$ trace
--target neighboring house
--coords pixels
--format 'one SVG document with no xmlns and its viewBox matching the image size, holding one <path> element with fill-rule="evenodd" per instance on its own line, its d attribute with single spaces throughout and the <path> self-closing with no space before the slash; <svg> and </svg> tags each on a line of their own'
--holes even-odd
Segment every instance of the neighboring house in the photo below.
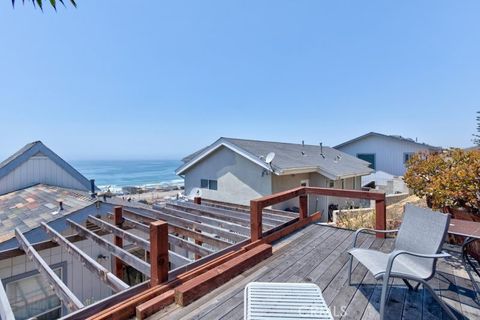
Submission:
<svg viewBox="0 0 480 320">
<path fill-rule="evenodd" d="M 19 246 L 14 232 L 17 227 L 31 243 L 38 243 L 49 239 L 40 223 L 46 223 L 60 233 L 69 233 L 66 222 L 66 218 L 83 223 L 88 215 L 105 216 L 113 210 L 112 205 L 102 204 L 92 197 L 92 189 L 96 189 L 94 184 L 48 148 L 40 140 L 27 145 L 0 164 L 0 279 L 17 318 L 21 319 L 35 317 L 49 319 L 57 318 L 65 313 L 65 308 L 54 292 L 38 272 L 35 266 L 21 251 L 14 254 Z M 69 288 L 76 293 L 81 300 L 88 303 L 110 296 L 111 290 L 102 285 L 94 274 L 86 269 L 67 252 L 59 247 L 39 251 L 39 253 Z M 77 245 L 94 256 L 110 257 L 110 254 L 90 241 L 77 241 Z M 98 260 L 110 269 L 110 259 Z"/>
<path fill-rule="evenodd" d="M 418 152 L 423 151 L 429 152 L 440 151 L 442 147 L 437 147 L 415 141 L 415 140 L 395 135 L 388 135 L 372 132 L 366 134 L 345 142 L 334 147 L 336 149 L 361 159 L 369 162 L 372 169 L 382 171 L 397 176 L 403 176 L 406 169 L 405 165 L 412 155 Z"/>
<path fill-rule="evenodd" d="M 69 164 L 47 147 L 40 141 L 36 141 L 26 145 L 10 157 L 0 163 L 0 195 L 38 184 L 44 184 L 77 190 L 86 191 L 90 191 L 93 187 L 92 183 Z"/>
<path fill-rule="evenodd" d="M 304 185 L 310 186 L 352 189 L 361 189 L 361 176 L 369 174 L 374 170 L 368 168 L 368 163 L 332 148 L 322 146 L 225 138 L 222 137 L 208 147 L 202 149 L 183 159 L 184 164 L 176 170 L 177 175 L 184 176 L 185 182 L 185 194 L 191 197 L 197 195 L 214 200 L 247 205 L 252 199 Z M 309 212 L 322 211 L 327 212 L 329 204 L 345 205 L 345 201 L 331 197 L 320 196 L 309 198 Z M 298 207 L 298 201 L 292 200 L 276 207 L 281 209 Z M 270 164 L 266 162 L 267 155 L 273 152 L 275 156 Z"/>
</svg>

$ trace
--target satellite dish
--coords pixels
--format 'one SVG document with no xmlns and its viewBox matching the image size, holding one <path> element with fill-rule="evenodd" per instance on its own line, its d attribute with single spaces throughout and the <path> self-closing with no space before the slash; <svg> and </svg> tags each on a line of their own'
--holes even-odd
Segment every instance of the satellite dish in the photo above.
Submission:
<svg viewBox="0 0 480 320">
<path fill-rule="evenodd" d="M 271 152 L 267 154 L 265 161 L 266 163 L 271 164 L 271 163 L 273 160 L 275 156 L 275 153 L 273 152 Z"/>
</svg>

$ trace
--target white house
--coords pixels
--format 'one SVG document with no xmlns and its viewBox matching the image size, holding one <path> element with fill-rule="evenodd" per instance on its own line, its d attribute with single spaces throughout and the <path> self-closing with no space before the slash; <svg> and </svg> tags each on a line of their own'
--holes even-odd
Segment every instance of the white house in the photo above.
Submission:
<svg viewBox="0 0 480 320">
<path fill-rule="evenodd" d="M 361 189 L 361 176 L 370 174 L 373 170 L 368 167 L 368 162 L 356 158 L 337 150 L 319 145 L 311 145 L 223 138 L 183 159 L 184 164 L 176 170 L 177 174 L 185 178 L 185 195 L 192 197 L 197 195 L 214 200 L 247 205 L 252 199 L 304 185 L 322 187 Z M 327 212 L 329 204 L 346 205 L 346 200 L 333 197 L 318 196 L 309 198 L 309 212 L 321 211 Z M 276 207 L 282 209 L 298 206 L 298 201 L 292 200 Z M 267 154 L 274 155 L 273 160 L 268 163 Z"/>
<path fill-rule="evenodd" d="M 432 152 L 441 150 L 441 147 L 432 146 L 424 143 L 420 143 L 412 139 L 406 138 L 396 135 L 388 135 L 372 132 L 366 134 L 340 144 L 334 147 L 336 149 L 366 161 L 370 163 L 370 167 L 375 170 L 383 171 L 396 176 L 403 176 L 405 172 L 406 168 L 405 164 L 413 154 L 422 151 Z"/>
</svg>

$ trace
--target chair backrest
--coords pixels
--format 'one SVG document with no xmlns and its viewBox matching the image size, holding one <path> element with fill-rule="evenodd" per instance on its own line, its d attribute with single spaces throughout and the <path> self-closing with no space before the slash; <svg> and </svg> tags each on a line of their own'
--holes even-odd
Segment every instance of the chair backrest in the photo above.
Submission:
<svg viewBox="0 0 480 320">
<path fill-rule="evenodd" d="M 424 208 L 417 207 L 411 204 L 406 204 L 404 213 L 403 220 L 398 233 L 395 244 L 395 249 L 408 251 L 425 254 L 434 254 L 440 252 L 448 230 L 450 219 L 450 215 Z"/>
</svg>

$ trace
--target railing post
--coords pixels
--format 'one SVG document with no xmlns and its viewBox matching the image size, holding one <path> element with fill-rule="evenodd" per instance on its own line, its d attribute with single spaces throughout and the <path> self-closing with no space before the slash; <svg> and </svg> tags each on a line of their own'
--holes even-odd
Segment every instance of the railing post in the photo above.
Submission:
<svg viewBox="0 0 480 320">
<path fill-rule="evenodd" d="M 302 220 L 307 218 L 308 216 L 308 197 L 305 193 L 305 195 L 300 195 L 299 198 L 299 219 Z"/>
<path fill-rule="evenodd" d="M 121 206 L 117 206 L 115 207 L 114 208 L 114 225 L 120 228 L 123 222 L 123 209 Z M 123 279 L 123 265 L 122 260 L 117 257 L 115 257 L 114 268 L 114 272 L 115 276 L 121 279 Z M 123 240 L 122 238 L 118 236 L 114 236 L 114 243 L 117 247 L 123 248 Z"/>
<path fill-rule="evenodd" d="M 253 242 L 262 238 L 263 227 L 262 226 L 262 214 L 263 208 L 260 204 L 259 202 L 252 200 L 250 203 L 250 210 L 251 218 L 250 216 L 251 224 L 251 241 Z"/>
<path fill-rule="evenodd" d="M 150 255 L 151 277 L 150 282 L 152 287 L 160 284 L 167 281 L 168 279 L 169 260 L 168 255 L 169 244 L 168 243 L 168 226 L 167 222 L 161 221 L 155 221 L 150 223 Z"/>
<path fill-rule="evenodd" d="M 201 205 L 201 197 L 194 197 L 194 203 L 200 205 Z"/>
<path fill-rule="evenodd" d="M 380 230 L 385 230 L 386 228 L 386 207 L 385 194 L 383 198 L 384 199 L 376 200 L 375 206 L 376 220 L 376 222 L 375 229 Z M 383 233 L 377 233 L 376 236 L 378 238 L 385 238 L 386 235 Z"/>
</svg>

